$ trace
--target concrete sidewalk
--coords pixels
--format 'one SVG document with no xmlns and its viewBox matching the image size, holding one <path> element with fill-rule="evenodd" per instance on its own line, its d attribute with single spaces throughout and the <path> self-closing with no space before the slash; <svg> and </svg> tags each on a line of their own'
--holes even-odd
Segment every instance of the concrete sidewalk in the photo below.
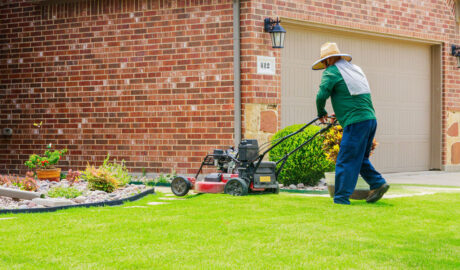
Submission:
<svg viewBox="0 0 460 270">
<path fill-rule="evenodd" d="M 407 184 L 414 184 L 435 185 L 456 186 L 460 186 L 460 172 L 455 172 L 433 171 L 422 171 L 420 172 L 411 172 L 397 173 L 383 174 L 383 177 L 386 179 L 388 183 Z"/>
</svg>

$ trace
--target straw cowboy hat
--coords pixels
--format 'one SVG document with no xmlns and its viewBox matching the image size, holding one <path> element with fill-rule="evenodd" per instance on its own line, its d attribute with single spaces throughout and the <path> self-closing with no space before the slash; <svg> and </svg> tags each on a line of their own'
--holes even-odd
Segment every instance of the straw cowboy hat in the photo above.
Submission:
<svg viewBox="0 0 460 270">
<path fill-rule="evenodd" d="M 313 71 L 314 70 L 320 70 L 326 68 L 326 66 L 321 62 L 324 60 L 330 57 L 337 56 L 339 56 L 349 62 L 353 59 L 352 58 L 351 55 L 347 54 L 341 54 L 336 43 L 326 42 L 321 47 L 320 59 L 315 62 L 312 66 Z"/>
</svg>

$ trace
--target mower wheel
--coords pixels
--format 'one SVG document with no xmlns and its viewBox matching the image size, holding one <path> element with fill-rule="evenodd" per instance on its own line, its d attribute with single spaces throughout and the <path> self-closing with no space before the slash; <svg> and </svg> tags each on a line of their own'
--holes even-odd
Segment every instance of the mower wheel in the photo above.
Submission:
<svg viewBox="0 0 460 270">
<path fill-rule="evenodd" d="M 239 178 L 233 178 L 228 181 L 225 186 L 224 191 L 227 194 L 235 196 L 242 196 L 247 195 L 248 191 L 248 187 L 247 183 L 243 180 Z"/>
<path fill-rule="evenodd" d="M 171 191 L 177 196 L 185 196 L 189 191 L 191 187 L 191 185 L 190 181 L 186 178 L 181 176 L 178 176 L 172 180 L 171 185 Z"/>
</svg>

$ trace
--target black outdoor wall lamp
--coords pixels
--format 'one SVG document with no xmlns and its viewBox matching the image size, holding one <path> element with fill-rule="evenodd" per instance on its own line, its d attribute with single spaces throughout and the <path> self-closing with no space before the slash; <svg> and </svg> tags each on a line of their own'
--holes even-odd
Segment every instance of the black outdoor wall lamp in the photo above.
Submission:
<svg viewBox="0 0 460 270">
<path fill-rule="evenodd" d="M 264 31 L 270 33 L 272 44 L 272 48 L 284 48 L 284 42 L 286 31 L 279 23 L 281 22 L 278 17 L 276 20 L 269 18 L 265 18 L 264 21 Z"/>
<path fill-rule="evenodd" d="M 457 68 L 460 68 L 460 46 L 458 45 L 452 45 L 452 55 L 456 57 L 457 59 Z"/>
</svg>

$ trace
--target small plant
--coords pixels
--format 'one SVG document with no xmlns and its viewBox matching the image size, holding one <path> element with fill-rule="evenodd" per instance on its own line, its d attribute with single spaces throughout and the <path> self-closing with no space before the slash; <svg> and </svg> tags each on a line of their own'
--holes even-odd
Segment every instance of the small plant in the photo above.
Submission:
<svg viewBox="0 0 460 270">
<path fill-rule="evenodd" d="M 324 139 L 323 142 L 322 150 L 323 149 L 327 159 L 335 165 L 338 155 L 340 148 L 340 144 L 342 139 L 343 133 L 343 128 L 339 125 L 337 125 L 332 127 L 326 132 L 322 134 Z M 371 147 L 371 150 L 370 155 L 372 155 L 375 149 L 378 145 L 378 143 L 374 137 L 373 143 Z"/>
<path fill-rule="evenodd" d="M 26 176 L 22 181 L 21 185 L 21 189 L 28 191 L 35 191 L 38 189 L 38 185 L 35 179 L 34 178 L 34 173 L 30 171 L 29 170 L 26 174 Z"/>
<path fill-rule="evenodd" d="M 111 172 L 106 168 L 102 167 L 96 168 L 88 164 L 86 169 L 80 177 L 82 180 L 86 180 L 88 183 L 88 188 L 92 190 L 101 190 L 110 193 L 118 188 L 118 182 Z"/>
<path fill-rule="evenodd" d="M 52 198 L 64 197 L 68 199 L 75 198 L 81 195 L 83 193 L 82 192 L 72 187 L 55 187 L 48 191 L 48 196 Z"/>
<path fill-rule="evenodd" d="M 0 175 L 0 185 L 4 185 L 8 186 L 11 185 L 11 179 L 10 181 L 11 176 L 6 176 L 6 175 L 4 176 Z"/>
<path fill-rule="evenodd" d="M 11 184 L 11 185 L 21 188 L 22 184 L 22 179 L 16 175 L 10 176 L 9 174 L 9 180 Z"/>
<path fill-rule="evenodd" d="M 35 176 L 33 172 L 28 171 L 25 178 L 18 177 L 17 175 L 0 176 L 0 185 L 12 186 L 16 186 L 20 188 L 22 190 L 31 191 L 35 191 L 38 189 L 38 185 L 36 181 L 33 176 Z"/>
<path fill-rule="evenodd" d="M 323 149 L 327 159 L 335 165 L 336 161 L 340 148 L 341 138 L 342 140 L 343 128 L 339 125 L 335 125 L 337 126 L 332 126 L 327 132 L 323 133 L 323 137 L 324 137 L 322 149 Z"/>
<path fill-rule="evenodd" d="M 171 183 L 172 181 L 177 175 L 175 171 L 176 170 L 172 170 L 172 172 L 168 174 L 163 174 L 161 173 L 158 177 L 154 179 L 154 181 L 156 184 L 161 183 Z"/>
<path fill-rule="evenodd" d="M 70 186 L 73 186 L 74 183 L 79 181 L 79 178 L 81 174 L 79 171 L 74 171 L 71 169 L 70 168 L 66 176 L 66 180 L 69 182 Z"/>
<path fill-rule="evenodd" d="M 125 165 L 125 161 L 123 160 L 119 163 L 118 164 L 115 158 L 112 164 L 109 161 L 110 157 L 109 153 L 100 168 L 102 168 L 112 173 L 112 174 L 115 178 L 117 182 L 117 186 L 119 187 L 123 187 L 124 186 L 132 181 L 132 177 L 129 173 Z"/>
<path fill-rule="evenodd" d="M 58 163 L 62 156 L 66 154 L 68 150 L 64 149 L 60 151 L 56 150 L 54 151 L 46 150 L 43 157 L 40 156 L 35 154 L 31 155 L 30 154 L 29 160 L 25 162 L 25 165 L 31 169 L 47 169 L 54 168 L 54 166 Z"/>
</svg>

